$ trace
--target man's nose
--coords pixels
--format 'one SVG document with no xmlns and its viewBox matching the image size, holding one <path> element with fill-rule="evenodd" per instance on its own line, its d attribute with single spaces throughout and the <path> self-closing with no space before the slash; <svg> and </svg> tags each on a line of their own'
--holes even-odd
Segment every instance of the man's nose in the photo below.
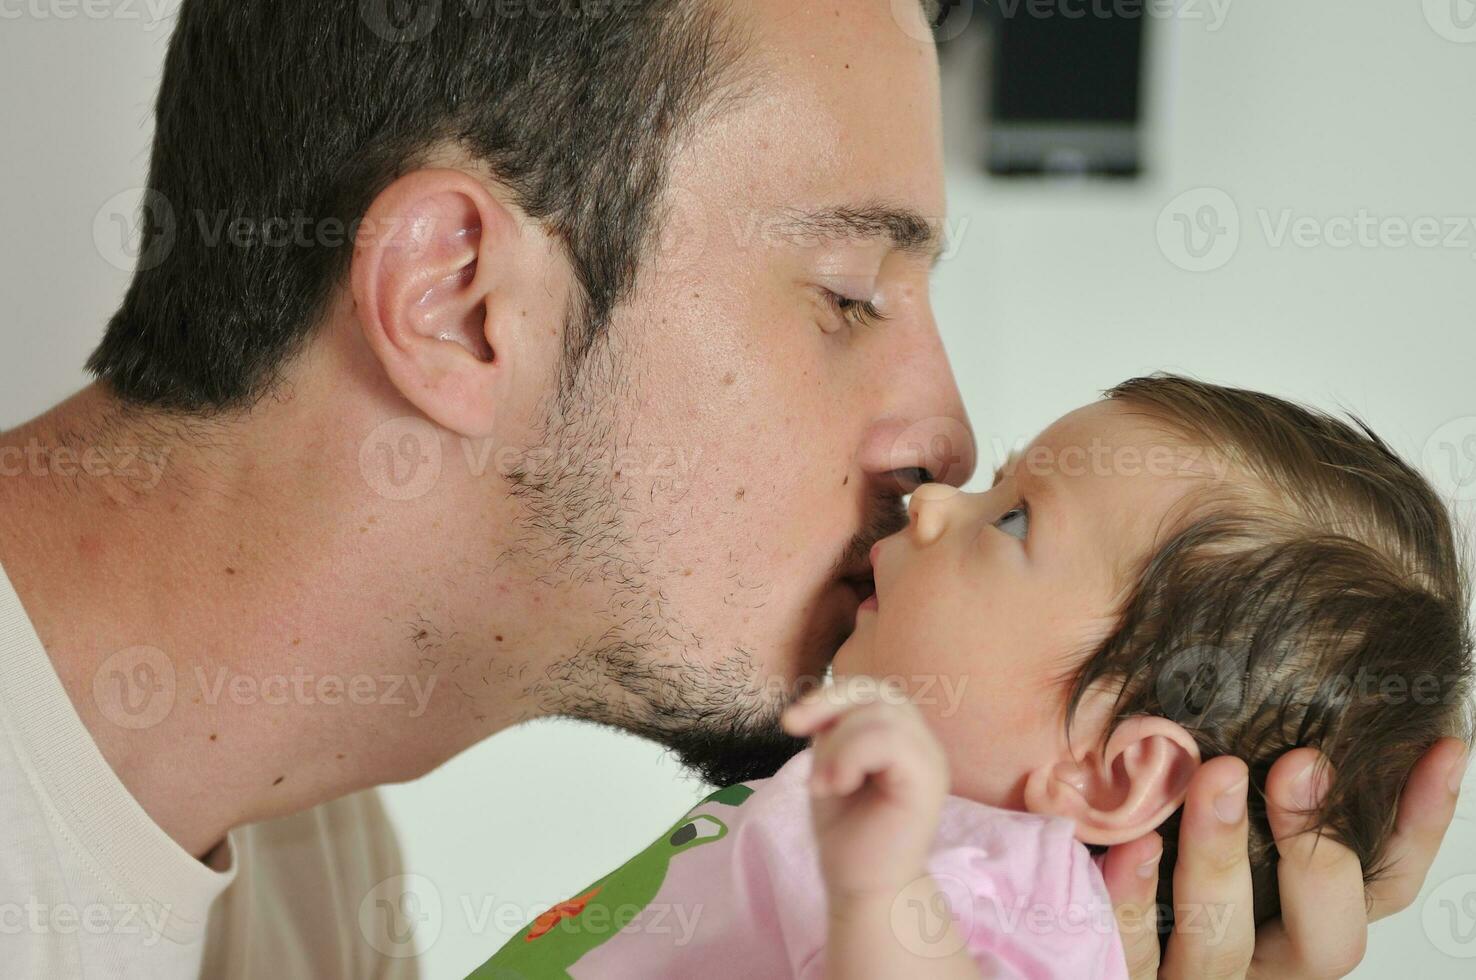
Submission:
<svg viewBox="0 0 1476 980">
<path fill-rule="evenodd" d="M 925 484 L 936 484 L 956 488 L 962 487 L 973 474 L 976 464 L 976 445 L 974 436 L 960 402 L 956 414 L 931 416 L 909 425 L 891 446 L 891 468 L 905 492 L 912 492 Z"/>
<path fill-rule="evenodd" d="M 977 457 L 975 438 L 948 362 L 935 335 L 929 351 L 906 358 L 905 365 L 892 365 L 886 376 L 888 403 L 881 418 L 870 428 L 863 453 L 863 464 L 868 471 L 893 483 L 901 494 L 910 493 L 928 482 L 961 488 L 974 473 Z"/>
</svg>

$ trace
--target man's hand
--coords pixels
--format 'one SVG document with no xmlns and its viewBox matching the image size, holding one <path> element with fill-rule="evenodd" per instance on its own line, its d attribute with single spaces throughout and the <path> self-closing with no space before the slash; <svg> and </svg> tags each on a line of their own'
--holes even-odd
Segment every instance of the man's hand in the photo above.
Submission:
<svg viewBox="0 0 1476 980">
<path fill-rule="evenodd" d="M 1365 891 L 1359 860 L 1349 849 L 1306 832 L 1307 820 L 1296 813 L 1314 804 L 1324 784 L 1313 777 L 1316 750 L 1298 749 L 1277 760 L 1267 779 L 1268 817 L 1278 844 L 1281 917 L 1253 929 L 1246 819 L 1247 770 L 1240 760 L 1222 756 L 1204 765 L 1191 783 L 1180 828 L 1179 858 L 1174 875 L 1174 902 L 1229 918 L 1214 920 L 1198 915 L 1199 928 L 1174 930 L 1161 964 L 1154 917 L 1143 912 L 1154 904 L 1161 842 L 1155 833 L 1110 850 L 1104 874 L 1114 903 L 1133 980 L 1197 978 L 1251 978 L 1255 980 L 1293 980 L 1346 976 L 1363 959 L 1369 922 L 1403 910 L 1415 900 L 1452 820 L 1468 755 L 1461 741 L 1447 738 L 1430 749 L 1414 769 L 1402 795 L 1389 852 L 1391 867 L 1388 876 Z M 1207 920 L 1225 923 L 1224 929 L 1204 928 Z"/>
<path fill-rule="evenodd" d="M 941 746 L 917 710 L 899 689 L 862 676 L 813 692 L 787 710 L 782 722 L 791 735 L 813 738 L 813 769 L 810 781 L 814 824 L 826 886 L 833 899 L 840 896 L 878 895 L 890 901 L 902 888 L 926 874 L 927 857 L 948 787 L 947 763 Z"/>
</svg>

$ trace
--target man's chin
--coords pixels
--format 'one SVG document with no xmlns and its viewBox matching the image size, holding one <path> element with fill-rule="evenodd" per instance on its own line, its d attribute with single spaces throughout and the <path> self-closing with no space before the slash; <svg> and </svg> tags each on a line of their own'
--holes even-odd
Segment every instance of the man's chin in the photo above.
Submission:
<svg viewBox="0 0 1476 980">
<path fill-rule="evenodd" d="M 830 671 L 832 658 L 846 639 L 850 624 L 838 628 L 832 621 L 795 655 L 789 675 L 770 675 L 761 696 L 753 698 L 750 691 L 733 695 L 730 712 L 717 713 L 705 712 L 690 722 L 650 736 L 667 747 L 684 767 L 714 786 L 724 786 L 772 776 L 782 765 L 807 746 L 809 741 L 785 735 L 780 724 L 781 711 L 796 699 L 823 684 Z"/>
<path fill-rule="evenodd" d="M 787 735 L 779 727 L 776 721 L 772 726 L 747 730 L 694 728 L 688 731 L 663 733 L 659 740 L 668 747 L 681 765 L 709 784 L 720 787 L 770 777 L 790 759 L 806 747 L 808 741 Z"/>
<path fill-rule="evenodd" d="M 849 641 L 858 625 L 858 607 L 860 600 L 851 588 L 847 587 L 834 593 L 841 601 L 828 603 L 822 612 L 810 625 L 805 638 L 793 661 L 795 673 L 791 678 L 787 701 L 809 690 L 826 678 L 838 653 Z"/>
</svg>

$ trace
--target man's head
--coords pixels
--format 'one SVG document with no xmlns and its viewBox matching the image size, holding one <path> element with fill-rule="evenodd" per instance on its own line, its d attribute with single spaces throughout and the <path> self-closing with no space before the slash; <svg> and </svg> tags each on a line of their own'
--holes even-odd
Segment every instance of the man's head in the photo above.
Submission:
<svg viewBox="0 0 1476 980">
<path fill-rule="evenodd" d="M 447 641 L 437 660 L 474 708 L 517 689 L 533 713 L 567 713 L 663 739 L 715 780 L 771 769 L 794 745 L 775 735 L 777 711 L 797 680 L 823 670 L 869 586 L 868 546 L 901 524 L 900 496 L 928 477 L 959 484 L 973 469 L 973 445 L 928 305 L 928 273 L 940 245 L 944 207 L 936 66 L 921 7 L 879 0 L 833 7 L 760 0 L 735 6 L 689 0 L 427 4 L 417 17 L 391 22 L 382 3 L 186 1 L 165 67 L 151 175 L 155 247 L 90 365 L 128 403 L 249 428 L 287 400 L 317 408 L 315 438 L 366 444 L 387 420 L 427 419 L 444 465 L 434 484 L 410 500 L 379 498 L 356 466 L 314 470 L 360 495 L 354 511 L 406 532 L 365 561 L 383 568 L 386 615 L 431 623 Z"/>
</svg>

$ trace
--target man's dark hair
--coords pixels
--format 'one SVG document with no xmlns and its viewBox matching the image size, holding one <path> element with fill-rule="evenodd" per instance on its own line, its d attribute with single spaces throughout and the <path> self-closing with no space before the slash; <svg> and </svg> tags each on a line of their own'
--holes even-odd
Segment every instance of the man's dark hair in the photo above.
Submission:
<svg viewBox="0 0 1476 980">
<path fill-rule="evenodd" d="M 1369 883 L 1384 876 L 1400 791 L 1417 761 L 1442 736 L 1470 741 L 1473 643 L 1468 612 L 1470 592 L 1450 514 L 1430 485 L 1369 429 L 1268 395 L 1168 375 L 1130 380 L 1107 395 L 1211 455 L 1226 474 L 1192 495 L 1165 543 L 1142 563 L 1113 635 L 1075 671 L 1068 703 L 1068 719 L 1092 685 L 1113 684 L 1119 689 L 1113 725 L 1137 715 L 1169 717 L 1194 735 L 1203 760 L 1233 754 L 1248 763 L 1251 868 L 1256 922 L 1278 914 L 1277 849 L 1266 815 L 1265 783 L 1273 763 L 1292 748 L 1315 746 L 1330 760 L 1331 776 L 1325 799 L 1312 816 L 1312 826 L 1357 854 Z M 1180 813 L 1164 825 L 1159 898 L 1170 909 Z"/>
<path fill-rule="evenodd" d="M 567 371 L 589 350 L 630 288 L 660 215 L 672 147 L 729 83 L 738 55 L 717 3 L 700 0 L 423 0 L 409 17 L 403 0 L 184 0 L 169 46 L 158 101 L 139 268 L 88 367 L 126 401 L 171 410 L 201 413 L 248 406 L 269 390 L 281 367 L 307 340 L 347 270 L 356 226 L 377 194 L 436 150 L 450 146 L 481 162 L 532 218 L 542 220 L 567 250 L 582 292 L 566 331 Z"/>
</svg>

